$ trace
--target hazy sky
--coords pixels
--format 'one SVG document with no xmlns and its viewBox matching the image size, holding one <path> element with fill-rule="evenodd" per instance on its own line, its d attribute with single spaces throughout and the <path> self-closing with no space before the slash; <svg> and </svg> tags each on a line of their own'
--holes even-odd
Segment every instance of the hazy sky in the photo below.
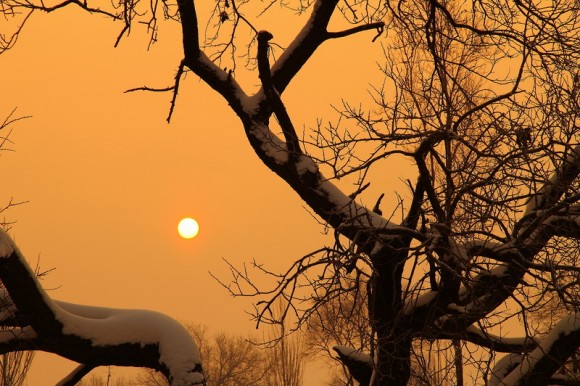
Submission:
<svg viewBox="0 0 580 386">
<path fill-rule="evenodd" d="M 16 115 L 33 116 L 13 125 L 11 152 L 0 152 L 3 177 L 0 204 L 11 199 L 28 202 L 3 214 L 8 219 L 17 221 L 10 233 L 33 266 L 38 262 L 41 270 L 53 269 L 42 282 L 53 298 L 84 304 L 158 310 L 179 319 L 208 325 L 212 331 L 247 334 L 255 327 L 243 310 L 250 309 L 248 300 L 234 299 L 208 274 L 209 270 L 227 282 L 229 273 L 222 257 L 238 265 L 255 259 L 278 271 L 290 265 L 291 261 L 325 244 L 323 229 L 309 214 L 296 194 L 257 159 L 244 135 L 243 128 L 222 98 L 190 73 L 182 84 L 172 124 L 166 123 L 170 94 L 122 93 L 127 89 L 145 85 L 162 87 L 170 84 L 182 54 L 178 29 L 165 27 L 160 32 L 160 41 L 148 51 L 146 37 L 138 28 L 116 49 L 112 47 L 121 25 L 71 9 L 49 15 L 39 14 L 32 17 L 14 49 L 0 56 L 1 118 L 17 107 Z M 374 32 L 342 41 L 326 43 L 290 86 L 284 99 L 297 128 L 315 124 L 315 118 L 334 119 L 329 105 L 346 98 L 354 102 L 365 96 L 369 81 L 380 78 L 375 61 L 380 59 L 381 44 L 371 42 Z M 30 385 L 51 385 L 66 374 L 67 368 L 46 366 L 72 366 L 63 360 L 49 360 L 44 356 L 34 363 Z M 180 218 L 188 216 L 198 219 L 202 230 L 194 240 L 180 240 L 175 229 Z M 297 30 L 300 25 L 298 18 L 260 25 L 280 38 Z M 382 191 L 394 202 L 393 179 L 384 175 L 384 186 L 372 186 L 374 198 Z M 257 73 L 244 80 L 249 86 L 257 84 Z M 320 384 L 310 373 L 310 384 Z M 345 184 L 347 193 L 356 189 Z M 357 50 L 361 55 L 344 55 Z"/>
</svg>

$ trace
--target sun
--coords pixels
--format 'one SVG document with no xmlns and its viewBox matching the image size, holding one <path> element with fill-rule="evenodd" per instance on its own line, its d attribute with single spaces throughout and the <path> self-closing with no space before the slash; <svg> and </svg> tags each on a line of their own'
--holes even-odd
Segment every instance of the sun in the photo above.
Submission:
<svg viewBox="0 0 580 386">
<path fill-rule="evenodd" d="M 191 218 L 183 218 L 179 223 L 177 227 L 178 232 L 181 237 L 185 239 L 192 239 L 198 234 L 199 230 L 199 225 L 197 221 Z"/>
</svg>

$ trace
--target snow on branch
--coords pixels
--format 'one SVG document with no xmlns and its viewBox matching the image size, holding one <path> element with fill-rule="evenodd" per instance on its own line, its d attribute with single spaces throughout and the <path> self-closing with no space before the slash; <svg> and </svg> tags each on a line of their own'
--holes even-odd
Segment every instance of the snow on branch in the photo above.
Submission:
<svg viewBox="0 0 580 386">
<path fill-rule="evenodd" d="M 211 60 L 200 48 L 199 37 L 198 22 L 195 5 L 193 0 L 186 0 L 177 2 L 180 17 L 182 32 L 184 57 L 183 64 L 190 69 L 211 87 L 223 96 L 237 113 L 244 113 L 240 100 L 245 94 L 230 72 L 222 69 Z"/>
<path fill-rule="evenodd" d="M 0 354 L 23 349 L 37 349 L 53 353 L 85 365 L 65 379 L 63 385 L 71 384 L 66 379 L 77 380 L 86 369 L 106 365 L 146 367 L 161 371 L 169 380 L 172 386 L 181 386 L 204 385 L 205 381 L 201 365 L 199 349 L 185 328 L 172 318 L 156 312 L 143 310 L 128 310 L 85 306 L 52 300 L 41 287 L 33 272 L 11 239 L 5 232 L 0 230 L 0 278 L 16 308 L 29 325 L 24 327 L 5 331 L 0 334 Z"/>
<path fill-rule="evenodd" d="M 334 346 L 333 348 L 337 353 L 340 360 L 349 370 L 350 374 L 358 381 L 361 386 L 370 384 L 373 368 L 373 361 L 371 356 L 360 352 L 360 351 L 350 347 L 342 346 Z"/>
<path fill-rule="evenodd" d="M 538 192 L 533 194 L 529 200 L 525 209 L 524 217 L 531 214 L 536 211 L 550 208 L 556 203 L 569 187 L 572 182 L 577 178 L 580 173 L 580 145 L 576 145 L 566 156 L 561 164 L 550 178 Z"/>
<path fill-rule="evenodd" d="M 580 345 L 580 313 L 574 313 L 561 320 L 541 341 L 538 347 L 531 352 L 526 356 L 521 356 L 517 357 L 511 356 L 506 357 L 503 361 L 499 361 L 493 371 L 495 378 L 499 378 L 503 374 L 507 374 L 502 378 L 497 380 L 496 384 L 501 385 L 518 385 L 523 384 L 532 385 L 543 385 L 548 384 L 553 374 L 560 368 L 567 358 L 575 352 Z M 514 367 L 510 372 L 505 371 L 510 367 Z"/>
<path fill-rule="evenodd" d="M 461 337 L 462 339 L 499 352 L 525 352 L 530 351 L 538 346 L 539 340 L 533 337 L 528 336 L 518 337 L 509 337 L 499 336 L 482 330 L 473 325 L 465 330 Z"/>
<path fill-rule="evenodd" d="M 516 337 L 507 337 L 496 335 L 480 329 L 473 324 L 466 329 L 461 331 L 456 331 L 444 330 L 433 328 L 428 329 L 418 334 L 427 339 L 460 339 L 497 352 L 518 353 L 530 352 L 538 346 L 540 340 L 532 336 Z"/>
<path fill-rule="evenodd" d="M 553 237 L 558 236 L 580 239 L 580 207 L 572 201 L 560 200 L 580 174 L 580 145 L 575 145 L 567 154 L 550 179 L 529 201 L 522 218 L 515 226 L 513 231 L 514 239 L 503 241 L 471 241 L 460 247 L 467 259 L 476 256 L 490 258 L 500 263 L 488 272 L 482 272 L 471 281 L 469 291 L 461 290 L 458 304 L 472 316 L 462 313 L 458 319 L 451 314 L 443 322 L 442 328 L 458 324 L 465 328 L 478 320 L 478 315 L 486 314 L 505 301 L 521 283 L 528 268 L 536 266 L 534 259 Z M 456 326 L 449 329 L 456 330 Z"/>
</svg>

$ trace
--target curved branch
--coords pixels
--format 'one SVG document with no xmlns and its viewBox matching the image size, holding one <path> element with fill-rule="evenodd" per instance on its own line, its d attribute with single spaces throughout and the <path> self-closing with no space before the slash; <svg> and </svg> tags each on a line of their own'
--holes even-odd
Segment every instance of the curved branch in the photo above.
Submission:
<svg viewBox="0 0 580 386">
<path fill-rule="evenodd" d="M 565 318 L 558 323 L 547 336 L 543 338 L 539 346 L 526 357 L 522 358 L 521 362 L 506 376 L 502 380 L 503 384 L 518 385 L 535 385 L 539 386 L 548 384 L 552 376 L 562 365 L 580 346 L 580 313 L 575 313 Z"/>
<path fill-rule="evenodd" d="M 552 176 L 529 200 L 524 213 L 524 218 L 538 211 L 548 209 L 556 204 L 562 196 L 569 188 L 571 184 L 580 174 L 580 144 L 573 147 L 563 160 L 561 165 L 556 170 Z"/>
<path fill-rule="evenodd" d="M 378 32 L 374 39 L 373 37 L 373 43 L 384 31 L 384 26 L 385 26 L 384 22 L 374 22 L 376 23 L 371 23 L 358 26 L 346 30 L 335 32 L 327 32 L 327 39 L 332 39 L 346 37 L 360 32 L 374 29 Z"/>
<path fill-rule="evenodd" d="M 328 32 L 327 28 L 333 13 L 338 3 L 338 0 L 317 0 L 313 7 L 313 10 L 310 17 L 300 32 L 272 67 L 272 76 L 275 89 L 282 94 L 290 82 L 321 44 L 327 40 L 351 35 L 358 32 L 375 29 L 381 33 L 385 23 L 379 22 L 358 26 L 348 30 L 336 32 Z"/>
<path fill-rule="evenodd" d="M 54 301 L 44 292 L 27 263 L 11 239 L 4 231 L 0 231 L 0 278 L 17 309 L 31 325 L 28 327 L 4 331 L 0 336 L 0 350 L 5 352 L 30 349 L 38 349 L 56 354 L 80 363 L 94 367 L 105 365 L 147 367 L 160 371 L 170 380 L 172 385 L 187 386 L 205 384 L 200 361 L 199 351 L 186 329 L 170 317 L 156 312 L 141 310 L 124 310 L 83 306 L 62 302 Z"/>
<path fill-rule="evenodd" d="M 74 370 L 70 374 L 59 382 L 56 386 L 73 386 L 77 384 L 85 376 L 96 367 L 90 365 L 82 364 L 73 369 Z"/>
<path fill-rule="evenodd" d="M 498 352 L 517 353 L 522 353 L 532 351 L 538 346 L 539 340 L 533 337 L 528 336 L 513 338 L 504 337 L 489 333 L 478 328 L 472 325 L 464 331 L 456 333 L 449 333 L 445 331 L 438 330 L 430 331 L 424 336 L 425 338 L 458 339 L 464 340 L 475 344 Z"/>
<path fill-rule="evenodd" d="M 333 350 L 337 353 L 340 360 L 348 369 L 353 378 L 362 386 L 366 386 L 370 385 L 373 369 L 373 361 L 371 356 L 349 347 L 343 346 L 334 346 Z"/>
</svg>

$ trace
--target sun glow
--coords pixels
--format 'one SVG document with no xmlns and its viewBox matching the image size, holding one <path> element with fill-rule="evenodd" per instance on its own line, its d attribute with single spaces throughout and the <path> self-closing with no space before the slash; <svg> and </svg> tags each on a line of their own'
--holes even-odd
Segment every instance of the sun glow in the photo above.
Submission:
<svg viewBox="0 0 580 386">
<path fill-rule="evenodd" d="M 191 218 L 183 218 L 179 223 L 177 229 L 180 236 L 185 239 L 192 239 L 198 234 L 199 230 L 199 225 L 197 221 Z"/>
</svg>

